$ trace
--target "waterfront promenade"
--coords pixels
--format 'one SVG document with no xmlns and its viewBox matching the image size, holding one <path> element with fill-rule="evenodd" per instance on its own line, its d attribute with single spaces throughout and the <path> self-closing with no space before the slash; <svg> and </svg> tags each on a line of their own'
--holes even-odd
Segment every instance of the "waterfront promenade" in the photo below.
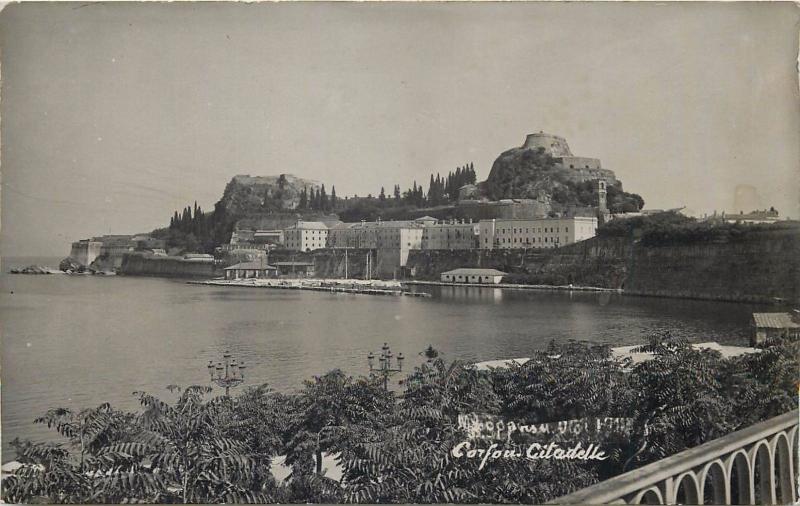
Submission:
<svg viewBox="0 0 800 506">
<path fill-rule="evenodd" d="M 294 290 L 307 290 L 323 292 L 357 294 L 426 297 L 431 297 L 426 293 L 405 291 L 401 282 L 397 281 L 345 279 L 315 279 L 309 278 L 293 279 L 246 278 L 248 279 L 218 279 L 202 281 L 188 281 L 189 284 L 254 288 Z"/>
<path fill-rule="evenodd" d="M 429 281 L 409 280 L 401 282 L 406 285 L 437 286 L 472 287 L 487 288 L 496 288 L 520 290 L 539 290 L 572 291 L 595 292 L 623 293 L 623 289 L 570 285 L 553 285 L 531 284 L 503 283 L 488 284 L 486 283 L 459 283 L 435 281 Z"/>
</svg>

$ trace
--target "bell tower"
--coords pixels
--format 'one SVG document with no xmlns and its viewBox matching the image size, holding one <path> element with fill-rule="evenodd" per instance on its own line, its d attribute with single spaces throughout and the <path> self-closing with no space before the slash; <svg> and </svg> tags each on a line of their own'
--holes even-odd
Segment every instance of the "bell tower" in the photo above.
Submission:
<svg viewBox="0 0 800 506">
<path fill-rule="evenodd" d="M 607 205 L 607 198 L 606 181 L 599 179 L 597 182 L 598 208 L 598 212 L 603 214 L 608 212 Z"/>
</svg>

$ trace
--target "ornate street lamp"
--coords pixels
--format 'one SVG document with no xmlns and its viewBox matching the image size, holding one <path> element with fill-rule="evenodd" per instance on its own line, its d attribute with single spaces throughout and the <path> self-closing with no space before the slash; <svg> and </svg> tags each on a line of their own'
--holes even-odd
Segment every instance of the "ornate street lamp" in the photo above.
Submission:
<svg viewBox="0 0 800 506">
<path fill-rule="evenodd" d="M 236 359 L 231 360 L 231 356 L 230 352 L 226 350 L 223 355 L 224 363 L 219 361 L 216 365 L 210 360 L 207 367 L 209 372 L 212 383 L 216 384 L 217 386 L 225 388 L 225 395 L 229 397 L 229 389 L 237 386 L 244 382 L 244 370 L 247 368 L 244 362 L 239 363 Z"/>
<path fill-rule="evenodd" d="M 375 366 L 375 356 L 371 351 L 367 358 L 371 376 L 377 375 L 382 376 L 385 390 L 388 391 L 388 380 L 391 375 L 402 371 L 402 366 L 404 359 L 403 353 L 399 353 L 395 358 L 387 343 L 384 343 L 378 361 L 377 369 Z M 392 362 L 394 357 L 397 365 L 394 369 Z"/>
</svg>

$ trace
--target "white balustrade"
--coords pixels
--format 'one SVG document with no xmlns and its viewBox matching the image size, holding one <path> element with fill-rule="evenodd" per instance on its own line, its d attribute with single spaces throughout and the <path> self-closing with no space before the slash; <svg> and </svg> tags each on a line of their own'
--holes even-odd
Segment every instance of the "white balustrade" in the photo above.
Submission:
<svg viewBox="0 0 800 506">
<path fill-rule="evenodd" d="M 796 410 L 730 434 L 567 495 L 553 501 L 557 504 L 791 504 L 798 501 L 797 479 L 798 469 L 798 411 Z"/>
</svg>

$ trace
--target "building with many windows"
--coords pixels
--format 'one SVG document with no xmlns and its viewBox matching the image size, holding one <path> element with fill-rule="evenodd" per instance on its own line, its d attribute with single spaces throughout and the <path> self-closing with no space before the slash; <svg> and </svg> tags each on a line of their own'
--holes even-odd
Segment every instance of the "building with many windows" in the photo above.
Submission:
<svg viewBox="0 0 800 506">
<path fill-rule="evenodd" d="M 566 218 L 514 219 L 502 219 L 482 220 L 479 224 L 479 243 L 481 249 L 549 248 L 563 246 L 588 239 L 595 236 L 598 224 L 597 217 L 570 217 Z"/>
<path fill-rule="evenodd" d="M 432 222 L 426 217 L 417 220 L 405 221 L 382 221 L 338 224 L 330 229 L 328 239 L 328 247 L 335 249 L 374 249 L 377 253 L 376 266 L 374 272 L 380 275 L 396 275 L 400 267 L 404 267 L 407 262 L 410 250 L 422 249 L 422 240 L 425 223 Z"/>
<path fill-rule="evenodd" d="M 326 247 L 329 231 L 328 227 L 324 223 L 298 220 L 295 224 L 284 231 L 284 245 L 286 249 L 300 251 L 309 251 Z"/>
<path fill-rule="evenodd" d="M 478 247 L 479 224 L 476 223 L 454 220 L 445 221 L 426 224 L 423 230 L 422 238 L 421 249 L 426 250 L 459 249 L 457 250 L 474 249 Z"/>
<path fill-rule="evenodd" d="M 330 229 L 328 239 L 328 248 L 379 249 L 392 248 L 405 251 L 407 256 L 408 249 L 422 249 L 422 239 L 424 226 L 422 222 L 416 220 L 412 221 L 379 221 L 374 222 L 344 223 L 337 225 Z"/>
</svg>

